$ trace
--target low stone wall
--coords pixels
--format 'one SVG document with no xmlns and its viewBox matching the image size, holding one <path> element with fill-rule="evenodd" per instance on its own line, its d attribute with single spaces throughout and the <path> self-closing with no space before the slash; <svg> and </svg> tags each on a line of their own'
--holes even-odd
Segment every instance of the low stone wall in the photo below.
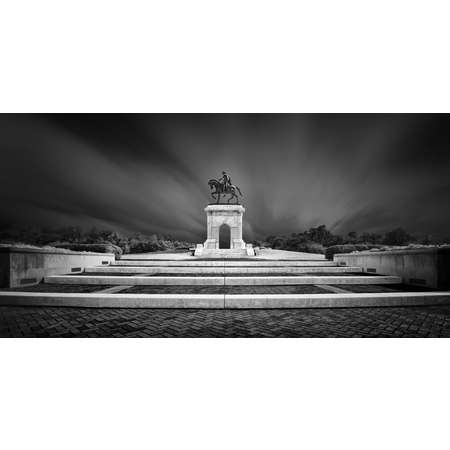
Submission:
<svg viewBox="0 0 450 450">
<path fill-rule="evenodd" d="M 78 252 L 61 249 L 45 249 L 10 246 L 12 247 L 0 247 L 0 287 L 13 287 L 29 286 L 41 282 L 45 276 L 81 272 L 86 266 L 101 265 L 108 265 L 116 260 L 114 254 L 109 253 Z"/>
<path fill-rule="evenodd" d="M 442 247 L 438 248 L 429 248 L 405 250 L 395 250 L 374 252 L 366 251 L 347 254 L 338 254 L 334 255 L 334 261 L 341 265 L 348 265 L 361 267 L 364 272 L 383 275 L 394 275 L 402 278 L 403 283 L 413 285 L 439 289 L 450 289 L 450 247 Z"/>
</svg>

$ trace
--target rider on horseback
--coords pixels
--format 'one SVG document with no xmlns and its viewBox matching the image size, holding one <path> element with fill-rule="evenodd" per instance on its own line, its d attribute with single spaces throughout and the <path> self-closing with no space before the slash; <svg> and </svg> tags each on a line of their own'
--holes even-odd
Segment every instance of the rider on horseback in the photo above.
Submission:
<svg viewBox="0 0 450 450">
<path fill-rule="evenodd" d="M 232 185 L 231 179 L 229 175 L 224 171 L 222 173 L 222 178 L 219 180 L 223 187 L 223 192 L 227 192 L 227 191 Z"/>
<path fill-rule="evenodd" d="M 207 182 L 211 190 L 211 195 L 214 200 L 216 200 L 216 203 L 219 205 L 221 196 L 228 195 L 231 197 L 227 200 L 228 205 L 232 199 L 236 199 L 236 204 L 240 203 L 239 202 L 238 193 L 241 197 L 242 194 L 238 186 L 233 185 L 231 181 L 231 177 L 223 170 L 222 176 L 219 180 L 215 179 L 211 179 Z"/>
</svg>

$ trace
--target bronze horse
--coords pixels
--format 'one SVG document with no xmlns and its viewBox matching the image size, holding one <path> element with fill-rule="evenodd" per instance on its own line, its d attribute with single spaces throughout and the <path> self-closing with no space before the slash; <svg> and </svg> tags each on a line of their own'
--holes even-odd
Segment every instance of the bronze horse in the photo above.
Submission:
<svg viewBox="0 0 450 450">
<path fill-rule="evenodd" d="M 211 192 L 211 196 L 215 199 L 217 204 L 219 204 L 221 195 L 230 195 L 227 204 L 234 198 L 236 199 L 236 205 L 240 202 L 237 193 L 242 197 L 242 194 L 238 186 L 232 185 L 228 186 L 224 191 L 224 187 L 222 183 L 215 179 L 211 179 L 207 182 L 211 190 L 215 189 L 215 191 Z M 215 196 L 215 195 L 217 195 L 217 200 Z"/>
</svg>

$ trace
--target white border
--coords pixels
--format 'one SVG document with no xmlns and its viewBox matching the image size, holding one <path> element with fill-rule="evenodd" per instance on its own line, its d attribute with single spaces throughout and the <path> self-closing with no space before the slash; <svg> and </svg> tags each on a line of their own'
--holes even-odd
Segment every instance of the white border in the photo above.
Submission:
<svg viewBox="0 0 450 450">
<path fill-rule="evenodd" d="M 68 340 L 20 340 L 2 341 L 2 407 L 0 413 L 3 446 L 9 450 L 32 448 L 39 449 L 153 448 L 162 449 L 287 449 L 294 448 L 323 449 L 353 449 L 446 448 L 448 440 L 446 409 L 450 399 L 448 384 L 447 340 L 309 340 L 270 339 L 264 340 L 166 340 L 162 339 L 122 340 Z"/>
<path fill-rule="evenodd" d="M 305 1 L 230 0 L 226 3 L 207 0 L 129 1 L 82 0 L 68 2 L 22 0 L 2 3 L 0 35 L 2 50 L 0 78 L 0 111 L 5 112 L 352 112 L 447 112 L 450 98 L 448 44 L 449 38 L 449 2 L 440 1 L 380 0 L 375 3 L 353 0 L 309 2 Z"/>
<path fill-rule="evenodd" d="M 246 1 L 113 1 L 79 0 L 75 2 L 17 0 L 2 3 L 0 13 L 1 68 L 0 73 L 0 112 L 449 112 L 448 2 L 434 0 L 422 1 Z M 377 449 L 448 448 L 449 363 L 448 340 L 86 340 L 1 340 L 1 446 L 7 449 L 182 449 Z"/>
</svg>

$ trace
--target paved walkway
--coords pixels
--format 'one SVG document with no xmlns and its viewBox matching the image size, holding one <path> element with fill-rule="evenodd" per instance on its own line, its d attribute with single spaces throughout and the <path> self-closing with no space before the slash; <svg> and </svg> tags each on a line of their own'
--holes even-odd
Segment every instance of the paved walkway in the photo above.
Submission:
<svg viewBox="0 0 450 450">
<path fill-rule="evenodd" d="M 196 310 L 106 309 L 39 307 L 10 307 L 2 306 L 0 310 L 0 337 L 450 337 L 450 306 L 371 308 L 273 310 Z"/>
</svg>

